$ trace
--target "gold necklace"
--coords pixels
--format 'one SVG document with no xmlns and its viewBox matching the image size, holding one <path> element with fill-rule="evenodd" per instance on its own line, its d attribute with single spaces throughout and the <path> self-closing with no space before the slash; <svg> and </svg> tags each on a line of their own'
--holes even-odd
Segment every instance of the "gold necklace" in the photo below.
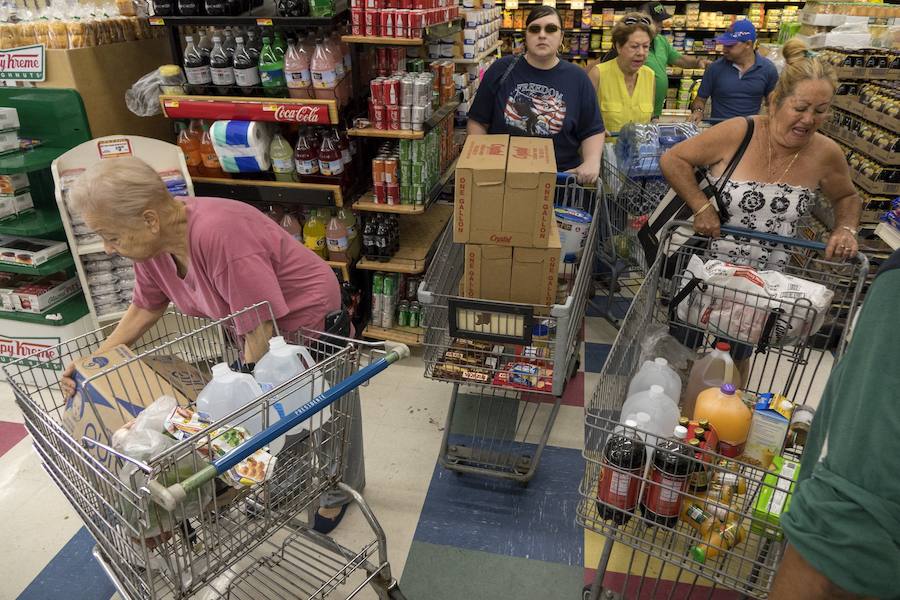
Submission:
<svg viewBox="0 0 900 600">
<path fill-rule="evenodd" d="M 771 180 L 774 174 L 772 168 L 772 155 L 773 153 L 771 135 L 771 127 L 767 126 L 770 135 L 767 136 L 768 146 L 767 174 Z M 804 148 L 800 148 L 794 155 L 787 167 L 780 176 L 770 183 L 778 183 L 785 177 Z"/>
</svg>

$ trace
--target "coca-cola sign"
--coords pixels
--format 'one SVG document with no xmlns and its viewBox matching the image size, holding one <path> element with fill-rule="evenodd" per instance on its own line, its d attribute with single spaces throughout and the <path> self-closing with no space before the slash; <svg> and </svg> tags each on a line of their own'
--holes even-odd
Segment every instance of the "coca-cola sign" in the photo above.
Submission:
<svg viewBox="0 0 900 600">
<path fill-rule="evenodd" d="M 321 123 L 324 117 L 325 122 L 329 121 L 327 106 L 319 105 L 302 105 L 298 106 L 292 105 L 277 105 L 274 116 L 275 121 L 282 122 L 317 123 Z"/>
<path fill-rule="evenodd" d="M 40 82 L 46 79 L 45 64 L 45 45 L 33 45 L 10 49 L 0 50 L 0 81 L 23 81 Z"/>
<path fill-rule="evenodd" d="M 161 102 L 164 114 L 169 118 L 180 119 L 233 120 L 244 120 L 314 124 L 324 125 L 333 124 L 332 115 L 336 110 L 332 110 L 333 102 L 313 103 L 308 104 L 266 99 L 252 100 L 203 97 L 175 96 L 161 96 Z"/>
</svg>

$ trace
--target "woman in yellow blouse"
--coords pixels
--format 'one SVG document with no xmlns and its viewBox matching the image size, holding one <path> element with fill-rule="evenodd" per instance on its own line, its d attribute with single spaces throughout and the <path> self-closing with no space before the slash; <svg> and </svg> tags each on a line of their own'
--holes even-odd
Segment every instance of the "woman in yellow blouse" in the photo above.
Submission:
<svg viewBox="0 0 900 600">
<path fill-rule="evenodd" d="M 653 32 L 650 19 L 645 15 L 638 13 L 631 13 L 622 18 L 613 28 L 612 37 L 618 54 L 615 59 L 597 65 L 591 69 L 589 76 L 595 88 L 604 124 L 608 132 L 617 133 L 626 124 L 631 122 L 640 123 L 650 122 L 654 110 L 655 75 L 652 69 L 645 65 L 651 47 Z"/>
</svg>

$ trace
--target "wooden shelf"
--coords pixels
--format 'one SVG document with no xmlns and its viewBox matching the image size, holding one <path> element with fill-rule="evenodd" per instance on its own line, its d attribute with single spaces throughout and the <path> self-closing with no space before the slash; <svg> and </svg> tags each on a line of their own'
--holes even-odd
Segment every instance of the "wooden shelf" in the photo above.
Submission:
<svg viewBox="0 0 900 600">
<path fill-rule="evenodd" d="M 498 50 L 502 45 L 502 41 L 498 41 L 489 48 L 471 59 L 461 58 L 449 58 L 425 59 L 426 62 L 447 61 L 457 64 L 475 64 L 479 63 Z M 584 30 L 584 32 L 588 32 L 591 30 Z"/>
<path fill-rule="evenodd" d="M 869 142 L 861 138 L 842 127 L 836 126 L 832 123 L 826 123 L 821 126 L 821 130 L 825 133 L 852 148 L 869 156 L 883 165 L 893 166 L 900 165 L 900 153 L 888 151 Z"/>
<path fill-rule="evenodd" d="M 900 184 L 893 184 L 882 182 L 877 182 L 870 179 L 859 172 L 851 169 L 851 177 L 854 183 L 869 193 L 889 196 L 900 195 Z"/>
<path fill-rule="evenodd" d="M 335 100 L 277 98 L 253 98 L 229 96 L 159 95 L 163 114 L 168 118 L 179 119 L 238 120 L 297 123 L 315 125 L 335 125 L 339 123 L 338 107 Z"/>
<path fill-rule="evenodd" d="M 348 130 L 348 135 L 360 137 L 364 137 L 394 139 L 423 139 L 426 134 L 445 120 L 448 116 L 452 115 L 460 103 L 458 100 L 453 100 L 443 105 L 433 112 L 430 118 L 424 122 L 421 131 L 397 130 L 388 130 L 369 128 L 352 128 Z"/>
<path fill-rule="evenodd" d="M 231 187 L 246 188 L 249 194 L 253 189 L 254 198 L 241 198 L 242 200 L 253 201 L 290 202 L 290 196 L 304 192 L 314 192 L 313 196 L 322 196 L 326 200 L 316 197 L 309 197 L 309 204 L 322 205 L 322 206 L 331 205 L 327 200 L 329 193 L 333 198 L 333 206 L 343 207 L 343 194 L 340 185 L 299 182 L 290 182 L 229 178 L 192 177 L 194 184 L 204 185 L 221 189 Z M 280 200 L 269 198 L 273 194 L 286 196 Z M 261 193 L 259 188 L 264 188 L 267 193 Z M 259 200 L 255 196 L 260 196 Z"/>
<path fill-rule="evenodd" d="M 437 239 L 452 216 L 452 205 L 446 204 L 435 204 L 423 214 L 400 218 L 400 236 L 401 244 L 397 253 L 387 263 L 363 258 L 357 263 L 357 269 L 416 275 L 424 272 L 433 247 Z"/>
<path fill-rule="evenodd" d="M 851 113 L 857 116 L 872 122 L 893 132 L 900 131 L 900 118 L 893 117 L 864 105 L 851 96 L 836 96 L 833 101 L 833 106 Z"/>
<path fill-rule="evenodd" d="M 896 69 L 889 69 L 845 67 L 835 67 L 837 77 L 842 80 L 849 79 L 893 80 L 900 80 L 900 70 Z"/>
<path fill-rule="evenodd" d="M 403 215 L 415 215 L 424 213 L 427 208 L 424 204 L 415 205 L 407 204 L 395 205 L 379 204 L 374 202 L 374 196 L 373 192 L 366 192 L 360 199 L 353 203 L 352 209 L 356 211 L 373 212 L 387 213 Z"/>
<path fill-rule="evenodd" d="M 348 262 L 327 260 L 326 262 L 332 269 L 340 271 L 344 281 L 349 281 L 350 277 L 349 269 L 350 265 Z"/>
<path fill-rule="evenodd" d="M 370 325 L 365 328 L 363 333 L 363 337 L 379 340 L 399 342 L 411 346 L 419 346 L 423 344 L 425 331 L 418 327 L 414 328 L 406 327 L 384 328 Z"/>
<path fill-rule="evenodd" d="M 340 38 L 346 43 L 370 44 L 381 45 L 410 46 L 419 46 L 424 45 L 424 38 L 400 38 L 377 36 L 367 36 L 345 35 Z"/>
<path fill-rule="evenodd" d="M 348 11 L 344 10 L 331 17 L 293 17 L 252 15 L 248 14 L 232 16 L 181 16 L 149 17 L 148 21 L 151 26 L 182 26 L 186 25 L 213 26 L 255 25 L 261 27 L 293 27 L 297 28 L 312 27 L 325 27 L 334 25 L 343 19 Z"/>
</svg>

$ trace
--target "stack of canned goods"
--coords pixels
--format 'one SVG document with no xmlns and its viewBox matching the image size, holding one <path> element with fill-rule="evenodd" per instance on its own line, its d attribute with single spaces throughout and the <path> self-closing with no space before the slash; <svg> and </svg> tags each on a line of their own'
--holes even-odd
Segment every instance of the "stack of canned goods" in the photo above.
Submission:
<svg viewBox="0 0 900 600">
<path fill-rule="evenodd" d="M 372 162 L 372 170 L 374 194 L 373 200 L 377 204 L 397 205 L 402 204 L 425 204 L 431 189 L 437 182 L 440 173 L 442 156 L 441 151 L 442 129 L 433 129 L 422 140 L 402 140 L 398 142 L 384 142 Z"/>
<path fill-rule="evenodd" d="M 431 118 L 434 83 L 434 74 L 429 72 L 376 78 L 370 82 L 369 119 L 374 128 L 385 130 L 403 130 L 422 131 L 425 121 Z"/>
<path fill-rule="evenodd" d="M 417 290 L 421 279 L 416 277 L 377 272 L 373 277 L 372 294 L 372 308 L 371 325 L 384 328 L 403 327 L 419 327 L 421 323 L 421 307 L 417 299 Z"/>
<path fill-rule="evenodd" d="M 443 105 L 453 100 L 456 96 L 456 86 L 454 80 L 456 65 L 451 61 L 435 61 L 430 64 L 430 70 L 434 77 L 432 81 L 433 91 L 437 99 L 438 105 Z"/>
</svg>

